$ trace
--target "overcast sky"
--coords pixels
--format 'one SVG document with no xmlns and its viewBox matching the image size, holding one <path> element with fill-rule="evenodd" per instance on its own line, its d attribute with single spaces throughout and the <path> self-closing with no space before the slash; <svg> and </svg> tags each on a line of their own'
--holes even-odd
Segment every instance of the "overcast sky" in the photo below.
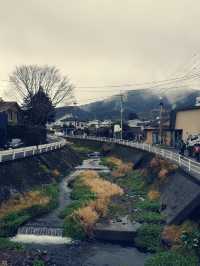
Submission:
<svg viewBox="0 0 200 266">
<path fill-rule="evenodd" d="M 7 82 L 3 82 L 16 65 L 25 64 L 45 64 L 56 65 L 64 75 L 68 75 L 77 87 L 113 84 L 136 83 L 173 77 L 174 73 L 188 63 L 191 58 L 200 53 L 200 36 L 199 32 L 200 20 L 200 0 L 194 0 L 65 0 L 0 0 L 0 87 L 0 96 L 7 88 Z M 115 93 L 113 89 L 89 89 L 77 88 L 75 93 L 79 104 Z"/>
</svg>

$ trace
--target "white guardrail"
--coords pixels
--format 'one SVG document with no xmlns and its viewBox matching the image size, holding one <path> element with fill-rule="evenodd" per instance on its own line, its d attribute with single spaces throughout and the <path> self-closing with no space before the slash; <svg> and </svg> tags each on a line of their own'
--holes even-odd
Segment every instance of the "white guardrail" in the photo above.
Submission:
<svg viewBox="0 0 200 266">
<path fill-rule="evenodd" d="M 140 143 L 127 140 L 100 137 L 84 136 L 68 136 L 66 137 L 72 138 L 85 139 L 94 140 L 102 142 L 117 143 L 125 146 L 132 147 L 150 152 L 156 154 L 172 161 L 181 167 L 182 169 L 194 174 L 200 174 L 200 163 L 194 160 L 181 155 L 175 152 L 165 149 L 160 148 L 155 146 L 144 143 Z"/>
<path fill-rule="evenodd" d="M 51 143 L 35 146 L 24 147 L 20 148 L 4 150 L 5 151 L 0 151 L 0 163 L 17 159 L 28 157 L 43 153 L 53 150 L 59 149 L 67 144 L 66 140 L 62 139 L 61 141 L 56 141 L 58 142 Z"/>
</svg>

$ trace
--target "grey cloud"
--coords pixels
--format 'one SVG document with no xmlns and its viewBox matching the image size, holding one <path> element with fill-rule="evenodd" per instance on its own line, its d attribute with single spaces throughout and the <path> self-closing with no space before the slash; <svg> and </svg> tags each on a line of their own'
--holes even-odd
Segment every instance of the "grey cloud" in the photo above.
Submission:
<svg viewBox="0 0 200 266">
<path fill-rule="evenodd" d="M 68 74 L 76 85 L 98 85 L 131 82 L 142 82 L 169 77 L 186 58 L 190 58 L 195 53 L 200 52 L 199 45 L 198 27 L 200 20 L 200 4 L 198 0 L 149 0 L 20 0 L 0 0 L 1 7 L 0 14 L 0 56 L 1 60 L 0 69 L 0 79 L 6 79 L 15 65 L 24 63 L 53 64 L 60 68 L 63 74 Z M 76 89 L 78 100 L 84 101 L 91 97 L 91 93 Z M 93 90 L 92 97 L 97 97 L 107 95 Z"/>
</svg>

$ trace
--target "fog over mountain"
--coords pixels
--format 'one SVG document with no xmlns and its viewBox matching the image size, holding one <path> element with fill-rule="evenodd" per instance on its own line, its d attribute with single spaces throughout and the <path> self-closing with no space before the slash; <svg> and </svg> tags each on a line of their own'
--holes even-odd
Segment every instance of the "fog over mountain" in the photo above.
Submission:
<svg viewBox="0 0 200 266">
<path fill-rule="evenodd" d="M 196 97 L 200 96 L 200 91 L 196 89 L 179 89 L 176 88 L 172 89 L 152 89 L 132 90 L 128 91 L 123 94 L 123 100 L 124 116 L 127 120 L 130 113 L 137 113 L 140 118 L 145 119 L 151 119 L 157 116 L 159 109 L 159 105 L 162 97 L 163 104 L 166 110 L 170 110 L 178 108 L 187 107 L 195 105 Z M 72 115 L 79 119 L 87 120 L 88 119 L 112 119 L 117 120 L 120 116 L 120 99 L 119 95 L 117 96 L 113 96 L 106 99 L 77 107 L 71 107 L 71 111 L 66 107 L 59 108 L 57 112 L 57 116 L 61 116 L 67 113 L 73 113 Z"/>
</svg>

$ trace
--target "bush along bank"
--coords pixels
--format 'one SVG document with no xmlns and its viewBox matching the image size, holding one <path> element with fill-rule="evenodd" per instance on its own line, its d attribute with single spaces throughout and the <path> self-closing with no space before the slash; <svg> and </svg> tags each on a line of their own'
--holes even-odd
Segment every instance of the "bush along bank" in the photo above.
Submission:
<svg viewBox="0 0 200 266">
<path fill-rule="evenodd" d="M 6 197 L 1 197 L 4 193 L 0 195 L 0 237 L 7 237 L 16 234 L 18 227 L 33 218 L 48 212 L 57 206 L 58 195 L 59 193 L 59 188 L 58 184 L 65 174 L 81 161 L 80 157 L 73 149 L 68 146 L 57 151 L 51 152 L 34 157 L 26 158 L 23 160 L 18 160 L 2 165 L 0 173 L 0 187 L 8 186 L 6 182 L 8 182 L 12 188 L 12 193 L 7 193 Z"/>
<path fill-rule="evenodd" d="M 177 265 L 186 266 L 186 265 L 197 266 L 199 261 L 200 249 L 200 234 L 199 225 L 188 221 L 180 225 L 176 225 L 166 226 L 164 217 L 161 212 L 162 207 L 160 203 L 160 186 L 166 182 L 172 172 L 176 170 L 176 166 L 158 157 L 153 158 L 149 163 L 147 170 L 135 170 L 131 169 L 130 164 L 127 164 L 119 159 L 114 157 L 103 158 L 102 163 L 110 167 L 111 171 L 110 175 L 105 175 L 104 178 L 120 186 L 123 190 L 124 194 L 117 198 L 113 198 L 109 205 L 105 219 L 109 220 L 112 219 L 120 220 L 123 216 L 127 216 L 129 220 L 141 223 L 141 226 L 138 230 L 137 235 L 134 241 L 135 246 L 141 250 L 147 252 L 151 252 L 155 254 L 146 262 L 145 266 L 173 266 Z"/>
<path fill-rule="evenodd" d="M 7 237 L 16 234 L 18 227 L 33 218 L 48 212 L 57 206 L 58 192 L 59 194 L 58 183 L 52 183 L 54 184 L 45 185 L 40 188 L 27 192 L 23 193 L 11 198 L 7 201 L 1 204 L 0 209 L 0 237 Z"/>
<path fill-rule="evenodd" d="M 83 171 L 73 184 L 73 187 L 71 197 L 73 200 L 72 204 L 64 209 L 60 214 L 61 217 L 64 218 L 64 225 L 63 223 L 64 230 L 64 234 L 71 237 L 75 239 L 82 239 L 86 237 L 91 237 L 94 226 L 98 220 L 106 215 L 109 202 L 113 196 L 119 196 L 123 194 L 123 190 L 117 185 L 103 179 L 97 172 L 93 171 Z"/>
</svg>

